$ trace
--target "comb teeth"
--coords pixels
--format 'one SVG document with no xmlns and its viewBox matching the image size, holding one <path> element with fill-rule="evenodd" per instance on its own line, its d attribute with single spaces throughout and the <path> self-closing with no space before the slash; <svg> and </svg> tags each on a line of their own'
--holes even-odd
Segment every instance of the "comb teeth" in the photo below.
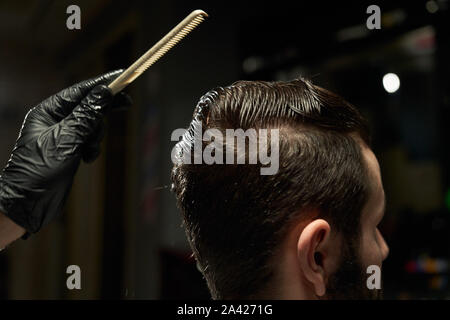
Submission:
<svg viewBox="0 0 450 320">
<path fill-rule="evenodd" d="M 142 73 L 152 65 L 170 50 L 174 46 L 203 21 L 204 21 L 204 16 L 199 16 L 195 18 L 195 19 L 182 29 L 174 36 L 153 55 L 140 66 L 136 69 L 135 73 Z"/>
<path fill-rule="evenodd" d="M 174 28 L 148 51 L 143 55 L 108 86 L 114 94 L 120 91 L 139 76 L 164 55 L 174 46 L 209 16 L 203 10 L 195 10 Z"/>
</svg>

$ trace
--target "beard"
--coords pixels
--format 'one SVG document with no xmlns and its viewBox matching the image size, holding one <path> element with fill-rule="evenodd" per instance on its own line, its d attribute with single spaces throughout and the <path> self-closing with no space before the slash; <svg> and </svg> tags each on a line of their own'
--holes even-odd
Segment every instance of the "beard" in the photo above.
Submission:
<svg viewBox="0 0 450 320">
<path fill-rule="evenodd" d="M 342 247 L 343 252 L 342 257 L 341 264 L 337 271 L 329 278 L 327 286 L 326 294 L 321 298 L 325 299 L 348 300 L 375 300 L 382 299 L 382 289 L 369 289 L 366 282 L 369 275 L 368 275 L 359 255 L 358 254 L 358 246 L 346 243 Z M 357 241 L 351 241 L 354 243 Z"/>
</svg>

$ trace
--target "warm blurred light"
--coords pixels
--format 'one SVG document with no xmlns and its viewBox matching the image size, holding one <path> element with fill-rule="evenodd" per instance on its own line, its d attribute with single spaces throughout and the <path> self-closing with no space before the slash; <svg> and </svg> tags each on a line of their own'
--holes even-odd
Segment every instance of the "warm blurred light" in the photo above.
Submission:
<svg viewBox="0 0 450 320">
<path fill-rule="evenodd" d="M 365 24 L 359 24 L 361 25 L 357 25 L 345 28 L 340 30 L 336 32 L 336 37 L 339 42 L 343 42 L 347 41 L 352 40 L 363 38 L 369 35 L 369 30 Z"/>
<path fill-rule="evenodd" d="M 429 13 L 434 13 L 438 11 L 439 7 L 437 3 L 435 1 L 431 0 L 426 2 L 426 8 Z"/>
<path fill-rule="evenodd" d="M 383 82 L 383 86 L 386 91 L 390 93 L 394 93 L 395 92 L 399 89 L 400 85 L 400 80 L 398 76 L 396 74 L 392 73 L 387 73 L 389 74 L 385 74 L 382 81 Z"/>
<path fill-rule="evenodd" d="M 386 12 L 384 12 L 383 11 L 381 24 L 383 28 L 387 28 L 385 27 L 391 28 L 401 24 L 406 20 L 407 16 L 405 10 L 401 9 L 397 9 L 395 10 L 390 11 Z"/>
</svg>

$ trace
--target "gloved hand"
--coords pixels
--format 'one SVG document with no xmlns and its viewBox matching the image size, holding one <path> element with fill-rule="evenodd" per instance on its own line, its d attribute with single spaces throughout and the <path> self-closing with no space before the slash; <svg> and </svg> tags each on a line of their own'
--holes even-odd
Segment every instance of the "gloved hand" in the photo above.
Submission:
<svg viewBox="0 0 450 320">
<path fill-rule="evenodd" d="M 81 159 L 87 162 L 93 161 L 99 155 L 99 146 L 102 136 L 104 115 L 110 109 L 117 107 L 131 104 L 129 97 L 121 92 L 114 97 L 106 85 L 118 76 L 123 70 L 118 70 L 74 85 L 48 98 L 33 108 L 27 113 L 11 156 L 0 176 L 0 210 L 13 221 L 24 228 L 29 233 L 35 233 L 48 223 L 61 212 L 71 187 L 73 180 Z"/>
</svg>

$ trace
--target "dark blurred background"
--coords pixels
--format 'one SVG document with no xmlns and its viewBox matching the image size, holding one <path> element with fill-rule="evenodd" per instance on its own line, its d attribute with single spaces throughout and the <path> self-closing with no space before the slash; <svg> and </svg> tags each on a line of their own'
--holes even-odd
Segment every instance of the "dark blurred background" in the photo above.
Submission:
<svg viewBox="0 0 450 320">
<path fill-rule="evenodd" d="M 383 268 L 385 297 L 392 299 L 450 299 L 449 267 L 450 257 L 450 204 L 449 93 L 450 55 L 449 0 L 348 2 L 342 1 L 250 2 L 131 1 L 1 0 L 0 8 L 0 163 L 6 163 L 27 110 L 48 96 L 76 82 L 112 69 L 126 67 L 194 9 L 203 9 L 211 16 L 126 90 L 134 98 L 133 108 L 109 115 L 101 158 L 89 165 L 83 164 L 77 174 L 67 207 L 61 218 L 27 241 L 18 241 L 0 255 L 0 298 L 21 299 L 171 299 L 210 298 L 205 283 L 197 270 L 182 229 L 180 216 L 170 189 L 171 147 L 170 134 L 174 129 L 187 127 L 198 98 L 211 88 L 240 80 L 286 80 L 302 76 L 311 78 L 315 83 L 338 93 L 360 108 L 370 121 L 373 132 L 373 148 L 380 161 L 387 198 L 387 212 L 381 228 L 392 251 Z M 72 264 L 80 265 L 82 273 L 82 290 L 66 289 L 66 267 Z M 377 4 L 382 12 L 381 30 L 367 30 L 367 6 Z M 81 8 L 81 30 L 68 30 L 66 8 L 75 3 Z M 395 93 L 395 82 L 382 79 L 388 72 L 397 75 L 401 85 Z"/>
</svg>

